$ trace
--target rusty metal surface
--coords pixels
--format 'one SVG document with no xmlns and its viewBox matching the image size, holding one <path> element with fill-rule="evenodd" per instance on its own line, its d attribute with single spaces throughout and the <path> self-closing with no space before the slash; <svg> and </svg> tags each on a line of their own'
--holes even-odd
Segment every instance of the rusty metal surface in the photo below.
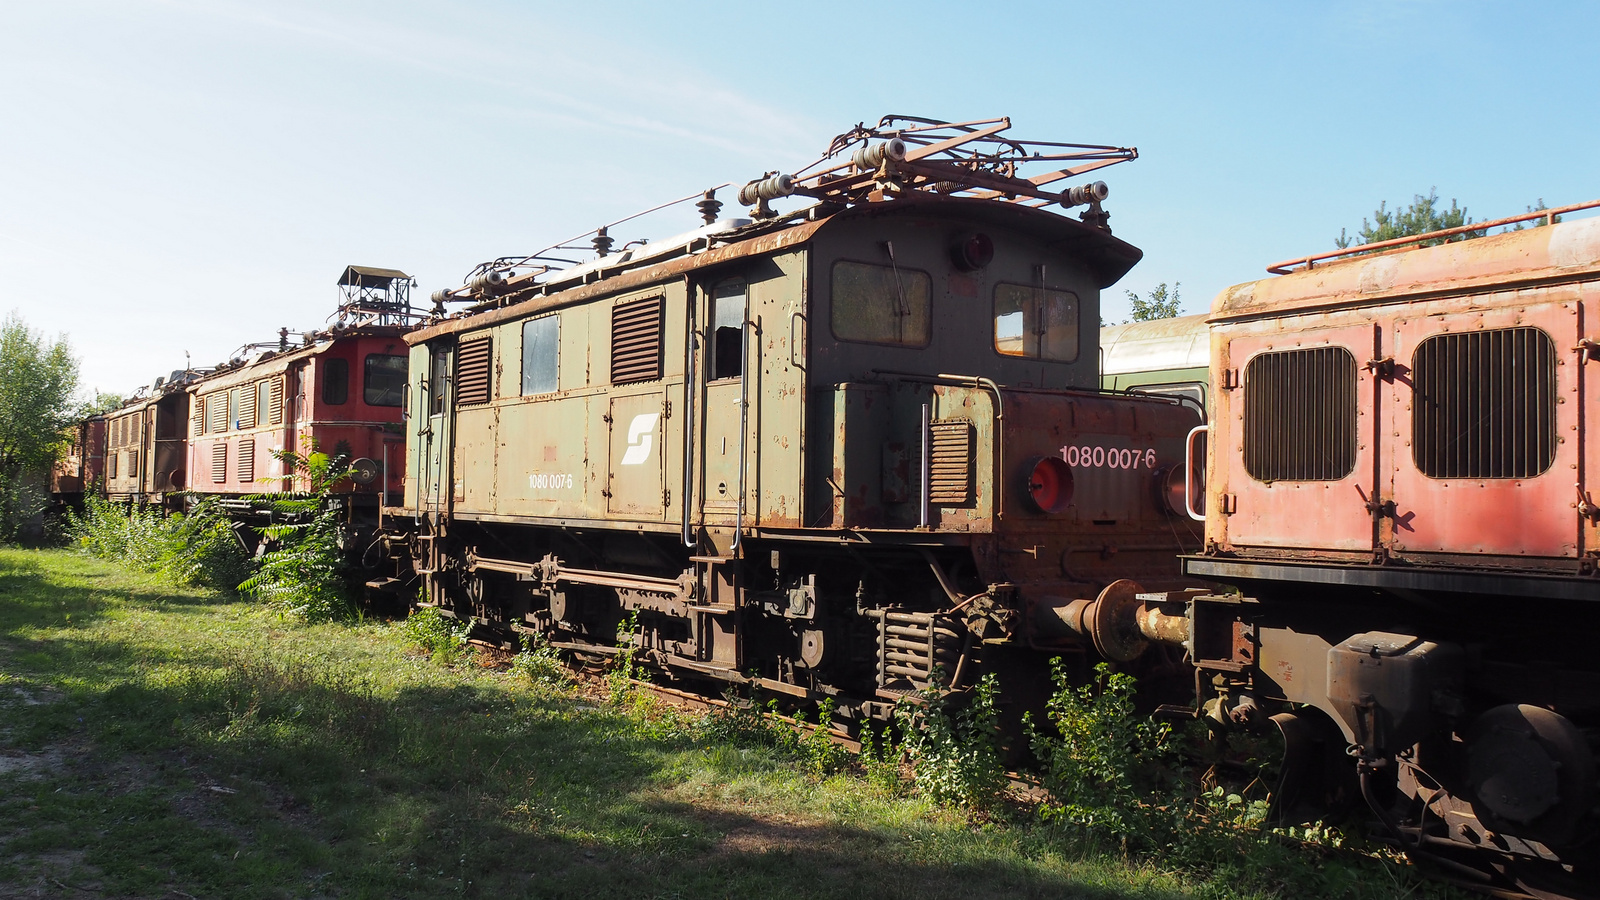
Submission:
<svg viewBox="0 0 1600 900">
<path fill-rule="evenodd" d="M 1268 550 L 1368 554 L 1369 562 L 1451 567 L 1481 565 L 1542 570 L 1555 560 L 1573 561 L 1575 573 L 1592 570 L 1600 517 L 1592 514 L 1593 476 L 1600 459 L 1593 437 L 1596 359 L 1583 341 L 1599 337 L 1594 324 L 1600 293 L 1600 224 L 1600 217 L 1365 259 L 1353 259 L 1223 291 L 1213 308 L 1214 400 L 1206 534 L 1217 550 L 1261 555 Z M 1356 361 L 1356 458 L 1350 473 L 1335 480 L 1258 480 L 1246 468 L 1244 419 L 1250 361 L 1262 353 L 1324 346 L 1346 348 Z M 1419 348 L 1432 337 L 1507 333 L 1528 328 L 1546 336 L 1555 353 L 1549 390 L 1492 402 L 1494 411 L 1547 403 L 1538 416 L 1428 425 L 1419 403 L 1429 411 L 1505 381 L 1497 372 L 1461 370 L 1447 377 L 1438 396 L 1420 396 L 1412 378 Z M 1532 468 L 1470 477 L 1430 477 L 1418 466 L 1419 440 L 1434 443 L 1471 438 L 1470 458 L 1488 458 L 1478 442 L 1554 441 L 1552 450 Z M 1507 429 L 1550 428 L 1548 436 L 1522 436 Z M 1447 427 L 1440 437 L 1413 429 Z"/>
<path fill-rule="evenodd" d="M 1600 200 L 1542 210 L 1420 234 L 1354 246 L 1277 263 L 1267 267 L 1269 274 L 1289 274 L 1298 266 L 1310 270 L 1317 262 L 1347 256 L 1371 253 L 1376 251 L 1410 247 L 1424 241 L 1438 240 L 1523 222 L 1544 220 L 1542 224 L 1555 224 L 1556 218 L 1564 214 L 1600 207 Z"/>
<path fill-rule="evenodd" d="M 1600 271 L 1600 216 L 1430 247 L 1348 259 L 1278 277 L 1240 284 L 1221 291 L 1213 302 L 1209 321 L 1219 322 L 1260 316 L 1347 308 L 1444 292 L 1463 292 L 1555 280 L 1581 281 Z"/>
</svg>

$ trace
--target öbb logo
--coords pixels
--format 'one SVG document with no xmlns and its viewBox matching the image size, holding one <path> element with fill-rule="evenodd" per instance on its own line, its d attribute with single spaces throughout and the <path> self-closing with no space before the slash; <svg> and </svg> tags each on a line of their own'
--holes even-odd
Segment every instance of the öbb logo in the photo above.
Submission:
<svg viewBox="0 0 1600 900">
<path fill-rule="evenodd" d="M 643 413 L 635 416 L 627 429 L 628 447 L 621 460 L 620 465 L 639 465 L 644 463 L 651 454 L 653 432 L 660 413 Z"/>
</svg>

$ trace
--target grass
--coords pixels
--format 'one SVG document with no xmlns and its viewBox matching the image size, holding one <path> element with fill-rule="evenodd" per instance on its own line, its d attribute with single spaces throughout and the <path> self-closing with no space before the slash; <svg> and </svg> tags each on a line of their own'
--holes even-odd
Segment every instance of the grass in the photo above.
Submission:
<svg viewBox="0 0 1600 900">
<path fill-rule="evenodd" d="M 245 600 L 172 584 L 71 553 L 0 549 L 0 896 L 386 897 L 909 897 L 1236 897 L 1306 895 L 1310 871 L 1371 897 L 1435 894 L 1394 864 L 1310 855 L 1277 886 L 1243 893 L 1235 883 L 1075 844 L 1064 830 L 1029 818 L 976 818 L 854 774 L 818 777 L 777 750 L 710 739 L 683 717 L 594 700 L 574 689 L 465 661 L 446 667 L 410 649 L 400 627 L 385 623 L 296 626 Z"/>
</svg>

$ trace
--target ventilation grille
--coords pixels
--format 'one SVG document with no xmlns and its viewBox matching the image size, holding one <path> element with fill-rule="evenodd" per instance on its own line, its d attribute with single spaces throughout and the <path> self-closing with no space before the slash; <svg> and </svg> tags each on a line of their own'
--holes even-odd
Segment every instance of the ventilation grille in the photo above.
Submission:
<svg viewBox="0 0 1600 900">
<path fill-rule="evenodd" d="M 456 399 L 458 406 L 480 405 L 488 403 L 491 397 L 491 340 L 486 338 L 461 343 L 458 355 Z"/>
<path fill-rule="evenodd" d="M 210 395 L 205 399 L 206 421 L 206 433 L 216 433 L 226 431 L 228 427 L 227 418 L 228 401 L 226 392 L 218 392 Z"/>
<path fill-rule="evenodd" d="M 212 445 L 212 479 L 214 483 L 222 483 L 226 481 L 226 469 L 227 447 L 225 443 L 218 442 Z"/>
<path fill-rule="evenodd" d="M 1246 471 L 1259 482 L 1339 480 L 1354 470 L 1356 449 L 1356 362 L 1347 349 L 1336 347 L 1266 353 L 1251 359 L 1245 372 L 1244 456 Z"/>
<path fill-rule="evenodd" d="M 283 410 L 284 390 L 282 378 L 275 378 L 270 382 L 269 399 L 269 409 L 270 423 L 275 425 L 283 423 Z"/>
<path fill-rule="evenodd" d="M 1422 474 L 1438 478 L 1512 478 L 1536 476 L 1548 469 L 1555 459 L 1555 346 L 1550 336 L 1531 326 L 1477 332 L 1435 335 L 1421 342 L 1413 356 L 1413 456 Z"/>
<path fill-rule="evenodd" d="M 108 457 L 108 478 L 113 479 L 119 478 L 118 465 L 120 454 L 115 452 L 111 452 Z"/>
<path fill-rule="evenodd" d="M 240 442 L 238 446 L 237 473 L 238 480 L 242 483 L 248 483 L 253 481 L 255 477 L 254 468 L 255 442 L 249 438 Z"/>
<path fill-rule="evenodd" d="M 253 385 L 241 391 L 239 406 L 239 428 L 254 428 L 257 424 L 257 403 L 258 391 Z"/>
<path fill-rule="evenodd" d="M 968 419 L 936 422 L 931 425 L 930 502 L 937 505 L 950 506 L 965 505 L 971 501 L 973 427 Z"/>
<path fill-rule="evenodd" d="M 141 474 L 139 463 L 139 450 L 127 450 L 128 458 L 127 477 L 136 478 Z"/>
<path fill-rule="evenodd" d="M 658 379 L 662 376 L 661 345 L 664 298 L 656 297 L 616 305 L 612 313 L 611 382 L 617 384 Z"/>
</svg>

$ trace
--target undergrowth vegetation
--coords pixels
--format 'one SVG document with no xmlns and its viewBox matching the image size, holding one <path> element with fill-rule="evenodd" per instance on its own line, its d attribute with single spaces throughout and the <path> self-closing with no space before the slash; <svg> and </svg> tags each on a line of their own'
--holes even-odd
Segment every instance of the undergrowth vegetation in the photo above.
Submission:
<svg viewBox="0 0 1600 900">
<path fill-rule="evenodd" d="M 639 667 L 630 621 L 604 680 L 575 681 L 561 650 L 532 637 L 509 659 L 467 643 L 471 624 L 423 607 L 404 621 L 303 624 L 238 598 L 132 580 L 81 558 L 0 550 L 0 752 L 81 759 L 35 785 L 0 772 L 0 813 L 14 823 L 0 834 L 0 882 L 15 882 L 61 858 L 82 860 L 60 880 L 106 893 L 276 896 L 284 883 L 318 896 L 924 896 L 1369 897 L 1445 895 L 1402 864 L 1361 848 L 1361 839 L 1324 823 L 1293 829 L 1265 828 L 1266 792 L 1213 764 L 1230 750 L 1199 734 L 1155 724 L 1135 710 L 1133 679 L 1103 668 L 1085 685 L 1058 666 L 1046 716 L 1026 728 L 1040 789 L 1020 791 L 1003 767 L 994 678 L 952 696 L 929 691 L 905 699 L 888 720 L 857 729 L 862 751 L 849 754 L 830 735 L 844 722 L 830 699 L 808 712 L 741 687 L 708 710 L 683 710 L 638 687 Z M 146 549 L 148 536 L 176 526 L 133 516 L 97 520 L 92 508 L 78 532 L 82 546 L 176 580 L 185 569 Z M 111 770 L 141 773 L 138 790 L 107 786 Z M 180 527 L 218 533 L 197 515 Z"/>
<path fill-rule="evenodd" d="M 180 585 L 207 587 L 231 592 L 253 571 L 250 555 L 226 514 L 211 501 L 203 500 L 185 514 L 165 515 L 157 510 L 116 505 L 89 492 L 82 513 L 66 512 L 65 530 L 68 540 L 87 553 L 123 564 L 140 571 L 153 573 Z"/>
</svg>

